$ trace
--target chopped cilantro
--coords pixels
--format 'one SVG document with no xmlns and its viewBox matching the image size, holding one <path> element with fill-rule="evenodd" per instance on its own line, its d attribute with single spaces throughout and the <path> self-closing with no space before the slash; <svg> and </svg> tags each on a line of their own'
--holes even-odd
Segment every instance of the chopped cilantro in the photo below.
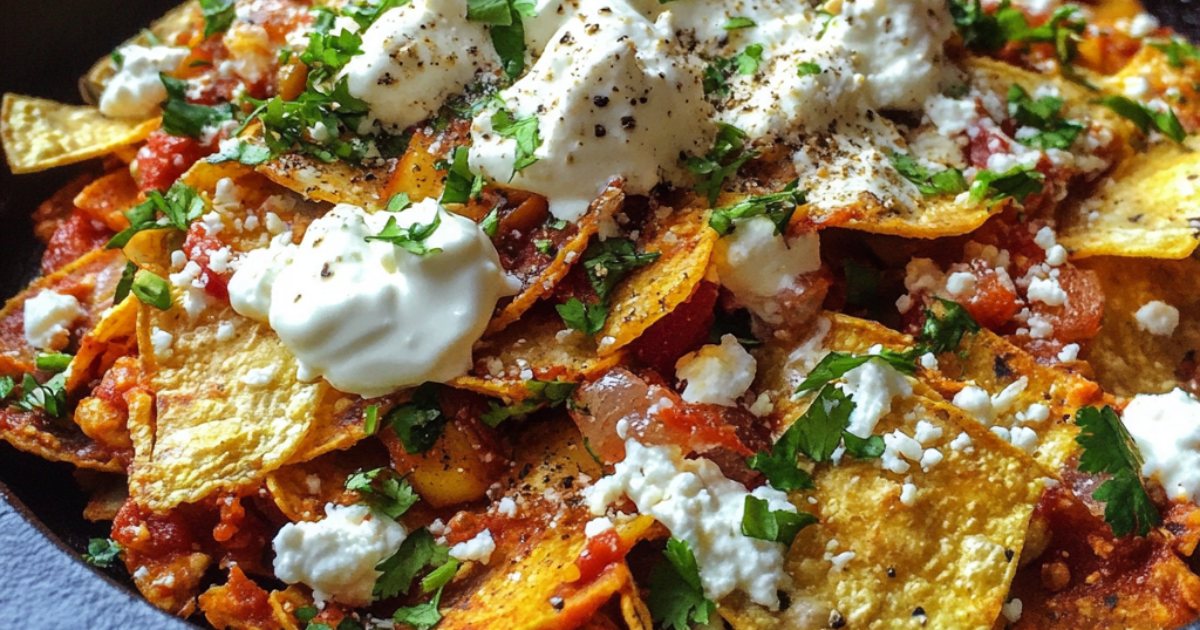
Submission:
<svg viewBox="0 0 1200 630">
<path fill-rule="evenodd" d="M 236 11 L 235 0 L 198 0 L 205 22 L 203 34 L 206 39 L 217 33 L 227 31 L 236 17 Z"/>
<path fill-rule="evenodd" d="M 89 564 L 97 567 L 106 568 L 110 567 L 115 560 L 117 560 L 123 549 L 120 544 L 110 539 L 100 538 L 92 538 L 89 542 L 87 552 L 82 555 L 83 560 Z"/>
<path fill-rule="evenodd" d="M 380 562 L 375 568 L 382 573 L 377 579 L 374 589 L 375 599 L 385 599 L 408 593 L 414 579 L 426 567 L 440 567 L 449 560 L 448 548 L 437 544 L 427 528 L 419 528 L 407 537 L 395 554 Z"/>
<path fill-rule="evenodd" d="M 936 172 L 932 172 L 910 155 L 897 152 L 889 152 L 889 158 L 894 168 L 904 177 L 917 186 L 921 193 L 925 195 L 957 194 L 967 190 L 967 185 L 961 171 L 951 168 Z"/>
<path fill-rule="evenodd" d="M 872 360 L 882 361 L 904 374 L 913 374 L 916 370 L 916 366 L 912 351 L 902 353 L 884 349 L 879 355 L 871 354 L 857 356 L 840 352 L 830 352 L 817 364 L 801 384 L 796 388 L 796 393 L 803 393 L 820 387 L 834 380 L 841 378 L 848 372 Z"/>
<path fill-rule="evenodd" d="M 556 309 L 565 324 L 571 329 L 578 330 L 588 335 L 594 335 L 602 329 L 606 321 L 608 309 L 607 305 L 602 304 L 586 303 L 572 296 L 566 303 L 557 305 Z"/>
<path fill-rule="evenodd" d="M 842 435 L 847 454 L 856 459 L 863 460 L 873 459 L 881 457 L 885 449 L 885 443 L 882 437 L 878 435 L 872 435 L 865 439 L 859 437 L 847 431 L 842 433 Z"/>
<path fill-rule="evenodd" d="M 969 189 L 971 201 L 977 203 L 985 201 L 995 203 L 1011 197 L 1019 203 L 1023 203 L 1032 194 L 1042 193 L 1044 175 L 1030 167 L 1022 165 L 1018 165 L 1003 173 L 997 173 L 986 170 L 980 171 L 976 176 Z"/>
<path fill-rule="evenodd" d="M 180 180 L 170 188 L 165 196 L 155 190 L 147 192 L 147 200 L 124 213 L 131 226 L 120 232 L 110 239 L 106 246 L 107 249 L 123 248 L 135 234 L 144 230 L 165 227 L 174 227 L 181 230 L 187 230 L 191 222 L 200 217 L 206 208 L 205 203 L 194 190 Z M 156 218 L 161 211 L 163 218 Z"/>
<path fill-rule="evenodd" d="M 770 510 L 768 501 L 748 494 L 745 498 L 741 530 L 745 536 L 757 539 L 781 543 L 789 548 L 801 529 L 818 522 L 817 518 L 809 513 L 800 513 L 783 510 L 774 511 Z"/>
<path fill-rule="evenodd" d="M 525 382 L 526 388 L 534 398 L 548 403 L 553 407 L 560 406 L 569 400 L 578 387 L 578 383 L 556 380 L 551 381 L 531 380 Z"/>
<path fill-rule="evenodd" d="M 1186 138 L 1186 133 L 1173 111 L 1169 107 L 1164 113 L 1154 110 L 1145 105 L 1123 96 L 1117 95 L 1111 95 L 1097 101 L 1131 122 L 1144 133 L 1149 133 L 1152 128 L 1177 142 L 1181 142 Z"/>
<path fill-rule="evenodd" d="M 706 598 L 701 583 L 697 561 L 687 542 L 672 538 L 667 541 L 664 553 L 668 561 L 658 563 L 651 571 L 649 579 L 649 595 L 646 602 L 653 620 L 662 627 L 677 630 L 691 630 L 693 623 L 707 624 L 717 608 L 714 603 Z"/>
<path fill-rule="evenodd" d="M 709 224 L 718 234 L 725 236 L 733 230 L 735 221 L 762 215 L 767 216 L 776 226 L 775 234 L 784 234 L 797 207 L 806 203 L 806 191 L 797 190 L 798 181 L 792 180 L 781 192 L 749 197 L 733 205 L 714 209 L 710 217 Z"/>
<path fill-rule="evenodd" d="M 1144 461 L 1136 444 L 1113 409 L 1106 405 L 1102 410 L 1087 406 L 1078 410 L 1074 423 L 1082 429 L 1075 441 L 1084 449 L 1077 464 L 1080 471 L 1092 474 L 1108 474 L 1113 476 L 1092 493 L 1093 498 L 1105 503 L 1105 519 L 1116 537 L 1123 537 L 1134 531 L 1139 536 L 1146 536 L 1152 527 L 1160 523 L 1160 516 L 1147 491 L 1140 475 Z"/>
<path fill-rule="evenodd" d="M 797 72 L 799 76 L 803 77 L 806 76 L 812 76 L 820 74 L 823 71 L 820 65 L 814 62 L 802 62 L 798 64 Z"/>
<path fill-rule="evenodd" d="M 543 402 L 539 400 L 527 400 L 511 405 L 502 405 L 494 401 L 489 401 L 489 411 L 481 415 L 481 421 L 488 426 L 495 428 L 508 419 L 522 417 L 542 407 Z"/>
<path fill-rule="evenodd" d="M 601 303 L 607 304 L 611 291 L 632 272 L 657 260 L 661 254 L 657 252 L 648 252 L 638 253 L 635 242 L 622 238 L 610 238 L 603 241 L 594 241 L 585 251 L 581 262 L 591 283 Z"/>
<path fill-rule="evenodd" d="M 162 130 L 171 135 L 198 138 L 205 134 L 205 127 L 213 127 L 225 121 L 233 119 L 233 108 L 228 104 L 209 106 L 194 104 L 187 101 L 187 82 L 162 73 L 160 78 L 167 92 L 167 100 L 162 103 Z"/>
<path fill-rule="evenodd" d="M 941 316 L 932 309 L 926 309 L 926 319 L 919 337 L 920 345 L 915 352 L 921 354 L 928 352 L 937 353 L 950 352 L 957 349 L 966 333 L 977 333 L 982 329 L 964 307 L 952 301 L 936 298 L 941 306 Z"/>
<path fill-rule="evenodd" d="M 494 131 L 503 138 L 515 140 L 516 146 L 513 168 L 514 174 L 537 162 L 538 158 L 534 154 L 537 148 L 541 146 L 542 140 L 539 135 L 538 117 L 532 116 L 515 120 L 510 113 L 503 109 L 499 109 L 491 116 L 491 123 Z"/>
<path fill-rule="evenodd" d="M 379 0 L 375 2 L 358 2 L 349 4 L 341 10 L 341 14 L 351 18 L 358 24 L 360 32 L 365 32 L 378 18 L 391 9 L 408 4 L 408 0 Z M 326 33 L 332 25 L 331 21 L 324 29 Z"/>
<path fill-rule="evenodd" d="M 512 18 L 509 4 L 507 0 L 467 0 L 467 17 L 469 21 L 500 25 L 508 25 L 512 23 Z"/>
<path fill-rule="evenodd" d="M 494 238 L 498 234 L 499 220 L 499 206 L 494 208 L 480 221 L 479 226 L 482 231 L 490 237 Z"/>
<path fill-rule="evenodd" d="M 433 383 L 425 383 L 416 389 L 410 401 L 395 408 L 386 415 L 386 421 L 394 430 L 408 454 L 417 454 L 426 452 L 437 442 L 448 419 L 443 415 L 440 402 L 440 387 Z"/>
<path fill-rule="evenodd" d="M 1165 54 L 1169 65 L 1174 68 L 1180 68 L 1184 67 L 1186 60 L 1200 61 L 1200 49 L 1183 39 L 1177 37 L 1173 37 L 1166 41 L 1154 42 L 1150 44 L 1151 47 Z"/>
<path fill-rule="evenodd" d="M 453 153 L 453 157 L 448 170 L 441 202 L 446 204 L 451 203 L 468 203 L 471 199 L 479 196 L 483 187 L 482 177 L 471 173 L 469 167 L 469 149 L 465 147 L 457 147 Z"/>
<path fill-rule="evenodd" d="M 7 399 L 15 389 L 16 385 L 14 379 L 10 376 L 0 377 L 0 401 Z"/>
<path fill-rule="evenodd" d="M 304 624 L 310 622 L 318 615 L 318 610 L 312 606 L 305 606 L 296 609 L 294 614 L 297 620 Z"/>
<path fill-rule="evenodd" d="M 133 282 L 138 268 L 136 264 L 128 262 L 116 287 L 114 295 L 113 304 L 119 304 L 127 298 L 131 291 Z"/>
<path fill-rule="evenodd" d="M 144 269 L 138 271 L 135 276 L 131 288 L 131 293 L 143 303 L 164 311 L 170 309 L 172 305 L 172 298 L 168 281 L 154 273 Z"/>
<path fill-rule="evenodd" d="M 24 375 L 21 388 L 22 392 L 20 399 L 14 403 L 14 407 L 23 411 L 31 412 L 40 408 L 52 417 L 61 418 L 65 416 L 67 411 L 66 374 L 60 373 L 54 376 L 45 383 L 41 384 L 29 374 Z"/>
<path fill-rule="evenodd" d="M 1005 45 L 1007 38 L 997 16 L 1011 10 L 1009 0 L 1004 0 L 999 6 L 995 16 L 984 11 L 981 0 L 950 0 L 948 6 L 952 17 L 965 46 L 978 52 L 995 52 Z"/>
<path fill-rule="evenodd" d="M 394 623 L 408 625 L 420 630 L 428 630 L 440 622 L 442 618 L 438 609 L 442 590 L 439 588 L 433 599 L 427 602 L 398 609 L 393 616 Z"/>
<path fill-rule="evenodd" d="M 428 574 L 421 582 L 422 592 L 429 593 L 438 590 L 445 586 L 455 575 L 460 564 L 458 560 L 454 558 L 448 558 L 446 562 L 436 569 Z"/>
<path fill-rule="evenodd" d="M 509 81 L 515 81 L 524 73 L 526 52 L 524 27 L 521 17 L 525 3 L 513 2 L 510 10 L 511 24 L 504 25 L 494 24 L 489 27 L 489 34 L 505 75 Z"/>
<path fill-rule="evenodd" d="M 364 413 L 364 433 L 367 435 L 372 435 L 377 434 L 379 417 L 379 409 L 377 405 L 372 404 L 367 406 Z"/>
<path fill-rule="evenodd" d="M 757 26 L 756 22 L 749 17 L 735 16 L 729 18 L 722 26 L 723 29 L 729 31 L 753 27 Z"/>
<path fill-rule="evenodd" d="M 534 241 L 534 245 L 538 252 L 546 256 L 554 257 L 557 253 L 557 249 L 554 245 L 553 241 L 548 239 L 539 239 Z"/>
<path fill-rule="evenodd" d="M 125 56 L 119 49 L 115 49 L 110 53 L 110 57 L 111 61 L 115 64 L 119 71 L 123 65 L 125 60 Z"/>
<path fill-rule="evenodd" d="M 271 150 L 266 147 L 239 139 L 221 142 L 221 150 L 207 159 L 210 164 L 217 164 L 232 161 L 251 166 L 263 164 L 271 158 Z"/>
<path fill-rule="evenodd" d="M 688 157 L 684 162 L 689 171 L 700 178 L 700 182 L 695 189 L 697 193 L 706 197 L 710 205 L 714 205 L 718 199 L 725 180 L 736 173 L 747 161 L 758 156 L 759 152 L 755 150 L 745 152 L 744 147 L 745 132 L 731 125 L 718 122 L 718 133 L 713 146 L 704 157 Z"/>
<path fill-rule="evenodd" d="M 419 499 L 408 482 L 390 468 L 378 468 L 363 472 L 357 472 L 349 477 L 345 484 L 346 489 L 358 493 L 363 503 L 393 519 L 398 518 L 409 510 Z"/>
<path fill-rule="evenodd" d="M 61 372 L 65 371 L 73 359 L 72 355 L 54 352 L 50 353 L 39 353 L 36 357 L 35 365 L 38 370 L 50 372 Z"/>
<path fill-rule="evenodd" d="M 714 321 L 709 333 L 709 344 L 719 345 L 724 335 L 732 334 L 743 347 L 751 348 L 763 345 L 754 335 L 752 328 L 752 318 L 748 310 L 743 308 L 728 312 L 721 308 L 717 308 L 715 314 Z"/>
<path fill-rule="evenodd" d="M 396 194 L 391 197 L 386 205 L 385 211 L 395 213 L 400 212 L 410 207 L 411 201 L 408 194 L 402 192 Z"/>
<path fill-rule="evenodd" d="M 730 77 L 736 73 L 742 75 L 752 75 L 757 72 L 762 61 L 763 46 L 759 44 L 753 44 L 746 47 L 741 53 L 728 57 L 715 57 L 707 64 L 702 77 L 702 83 L 705 94 L 722 98 L 729 96 L 730 90 L 728 83 Z"/>
<path fill-rule="evenodd" d="M 425 245 L 425 241 L 436 231 L 441 224 L 441 209 L 435 213 L 434 220 L 427 224 L 415 223 L 408 227 L 399 226 L 395 216 L 390 216 L 384 227 L 377 235 L 365 237 L 365 241 L 380 241 L 390 243 L 415 255 L 424 257 L 441 252 L 441 248 L 430 248 Z"/>
<path fill-rule="evenodd" d="M 786 433 L 795 433 L 789 444 L 794 443 L 797 450 L 815 462 L 821 463 L 829 460 L 842 441 L 842 434 L 849 425 L 849 418 L 856 406 L 853 400 L 837 387 L 825 386 L 820 392 L 808 410 L 789 427 Z"/>
<path fill-rule="evenodd" d="M 1009 115 L 1021 125 L 1039 130 L 1037 135 L 1016 139 L 1023 144 L 1044 150 L 1050 148 L 1065 150 L 1071 146 L 1084 127 L 1081 123 L 1065 119 L 1059 114 L 1065 101 L 1061 97 L 1047 96 L 1034 100 L 1020 85 L 1012 84 L 1007 95 Z"/>
<path fill-rule="evenodd" d="M 745 75 L 753 75 L 757 72 L 762 61 L 763 46 L 759 44 L 748 45 L 745 50 L 734 58 L 738 74 Z"/>
</svg>

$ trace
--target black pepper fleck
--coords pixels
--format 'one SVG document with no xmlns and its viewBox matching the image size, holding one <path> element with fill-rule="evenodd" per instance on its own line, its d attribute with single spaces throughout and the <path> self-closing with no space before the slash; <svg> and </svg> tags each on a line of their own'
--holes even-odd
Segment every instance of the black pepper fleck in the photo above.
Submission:
<svg viewBox="0 0 1200 630">
<path fill-rule="evenodd" d="M 1005 549 L 1005 553 L 1006 561 L 1011 563 L 1015 556 L 1015 552 L 1011 549 Z"/>
<path fill-rule="evenodd" d="M 593 103 L 598 107 L 602 108 L 607 106 L 609 102 L 609 98 L 605 96 L 594 96 L 593 99 Z"/>
<path fill-rule="evenodd" d="M 632 116 L 625 116 L 620 119 L 620 121 L 622 128 L 627 130 L 632 129 L 636 126 L 636 119 Z"/>
<path fill-rule="evenodd" d="M 840 612 L 835 610 L 831 612 L 829 620 L 829 627 L 836 630 L 845 627 L 847 622 Z"/>
<path fill-rule="evenodd" d="M 912 616 L 926 616 L 926 613 L 923 607 L 918 606 L 912 611 Z"/>
<path fill-rule="evenodd" d="M 558 596 L 554 596 L 549 599 L 549 602 L 553 608 L 557 611 L 561 611 L 564 606 L 564 601 L 562 597 Z"/>
<path fill-rule="evenodd" d="M 605 137 L 607 132 L 604 126 L 599 124 L 596 124 L 594 129 L 595 137 L 600 138 Z"/>
<path fill-rule="evenodd" d="M 897 574 L 896 575 L 896 571 L 893 567 L 889 567 L 887 570 L 887 576 L 890 578 L 895 578 Z"/>
</svg>

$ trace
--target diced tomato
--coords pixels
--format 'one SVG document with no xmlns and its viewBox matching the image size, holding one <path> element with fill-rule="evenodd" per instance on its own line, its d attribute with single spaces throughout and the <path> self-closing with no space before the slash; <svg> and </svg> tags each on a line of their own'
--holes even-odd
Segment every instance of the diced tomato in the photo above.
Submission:
<svg viewBox="0 0 1200 630">
<path fill-rule="evenodd" d="M 754 452 L 743 444 L 734 425 L 729 422 L 729 414 L 738 410 L 718 405 L 680 403 L 659 411 L 658 418 L 667 428 L 687 436 L 684 445 L 696 451 L 706 446 L 722 446 L 746 456 L 751 456 Z"/>
<path fill-rule="evenodd" d="M 52 235 L 42 259 L 42 272 L 48 274 L 58 270 L 89 252 L 104 246 L 114 233 L 102 224 L 93 220 L 83 211 L 76 209 L 66 221 L 62 222 Z"/>
<path fill-rule="evenodd" d="M 1009 153 L 1011 148 L 1010 142 L 1000 134 L 995 133 L 986 127 L 976 126 L 973 131 L 974 135 L 969 137 L 967 149 L 967 156 L 971 165 L 979 169 L 987 169 L 988 159 L 995 154 Z"/>
<path fill-rule="evenodd" d="M 1104 308 L 1104 295 L 1099 281 L 1094 272 L 1087 270 L 1080 270 L 1068 264 L 1059 268 L 1058 282 L 1067 295 L 1067 302 L 1061 307 L 1051 307 L 1039 302 L 1034 302 L 1030 307 L 1032 312 L 1047 319 L 1053 327 L 1053 338 L 1063 343 L 1084 341 L 1092 338 L 1099 332 Z"/>
<path fill-rule="evenodd" d="M 219 239 L 209 235 L 206 229 L 202 223 L 197 222 L 190 226 L 183 248 L 189 260 L 197 263 L 202 268 L 202 275 L 205 279 L 205 292 L 215 299 L 223 301 L 229 301 L 228 284 L 233 272 L 228 270 L 219 273 L 214 271 L 210 268 L 211 252 L 224 248 L 226 244 Z"/>
<path fill-rule="evenodd" d="M 1007 276 L 998 273 L 981 260 L 975 260 L 970 262 L 970 268 L 976 278 L 975 288 L 969 298 L 959 301 L 980 325 L 994 331 L 1000 329 L 1021 309 L 1022 305 L 1015 287 Z"/>
<path fill-rule="evenodd" d="M 151 557 L 163 557 L 172 552 L 191 551 L 193 539 L 183 516 L 174 511 L 161 515 L 143 512 L 132 499 L 128 499 L 122 506 L 113 521 L 112 538 L 126 548 L 131 549 Z"/>
<path fill-rule="evenodd" d="M 579 581 L 585 583 L 592 581 L 596 578 L 608 567 L 622 560 L 628 551 L 624 546 L 620 537 L 615 530 L 610 529 L 589 539 L 584 548 L 575 562 L 580 572 Z"/>
<path fill-rule="evenodd" d="M 715 319 L 714 310 L 719 293 L 716 283 L 701 282 L 689 300 L 651 326 L 631 347 L 640 359 L 669 380 L 674 378 L 675 364 L 680 357 L 703 346 L 707 339 L 709 331 Z"/>
<path fill-rule="evenodd" d="M 212 149 L 205 147 L 193 138 L 172 136 L 160 130 L 152 133 L 137 154 L 137 180 L 142 191 L 156 190 L 163 193 L 197 161 L 212 153 Z"/>
</svg>

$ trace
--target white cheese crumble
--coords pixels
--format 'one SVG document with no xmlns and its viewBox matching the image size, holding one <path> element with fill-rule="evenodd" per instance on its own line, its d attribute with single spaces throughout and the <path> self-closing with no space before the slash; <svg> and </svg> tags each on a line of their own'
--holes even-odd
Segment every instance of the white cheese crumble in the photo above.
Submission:
<svg viewBox="0 0 1200 630">
<path fill-rule="evenodd" d="M 1136 311 L 1135 318 L 1137 325 L 1140 329 L 1159 336 L 1171 336 L 1179 323 L 1180 315 L 1178 309 L 1162 301 L 1155 300 L 1145 304 Z"/>
<path fill-rule="evenodd" d="M 902 486 L 900 497 L 900 502 L 907 507 L 911 507 L 915 504 L 917 489 L 915 485 L 909 482 L 905 482 Z"/>
<path fill-rule="evenodd" d="M 668 529 L 674 537 L 687 542 L 696 556 L 705 595 L 716 602 L 736 590 L 744 591 L 755 603 L 774 609 L 779 607 L 778 590 L 791 582 L 783 567 L 785 549 L 781 544 L 746 537 L 741 531 L 745 497 L 749 495 L 768 501 L 770 510 L 798 512 L 783 493 L 765 485 L 750 492 L 741 484 L 725 477 L 715 463 L 704 458 L 684 459 L 679 447 L 645 446 L 632 439 L 626 441 L 626 459 L 616 465 L 612 475 L 602 478 L 584 491 L 593 515 L 604 515 L 610 504 L 625 495 L 637 506 L 639 513 L 651 515 Z"/>
<path fill-rule="evenodd" d="M 756 373 L 756 360 L 738 341 L 733 334 L 725 334 L 718 345 L 709 344 L 680 358 L 676 365 L 676 375 L 682 381 L 686 381 L 687 385 L 681 395 L 686 402 L 715 404 L 727 406 L 737 406 L 737 401 L 753 383 Z"/>
<path fill-rule="evenodd" d="M 1081 347 L 1076 343 L 1071 343 L 1064 346 L 1057 356 L 1057 360 L 1061 363 L 1067 363 L 1077 360 Z"/>
<path fill-rule="evenodd" d="M 478 561 L 485 565 L 489 564 L 492 554 L 496 548 L 493 536 L 489 529 L 485 529 L 471 539 L 454 545 L 449 551 L 450 556 L 461 561 Z"/>
<path fill-rule="evenodd" d="M 160 104 L 168 97 L 159 73 L 174 72 L 190 53 L 189 49 L 164 46 L 145 47 L 138 45 L 128 45 L 117 49 L 122 58 L 119 71 L 109 79 L 101 96 L 99 106 L 101 112 L 106 116 L 117 118 L 143 119 L 152 117 L 158 110 Z"/>
<path fill-rule="evenodd" d="M 778 323 L 781 316 L 776 305 L 763 300 L 795 287 L 799 276 L 816 271 L 821 267 L 819 238 L 816 233 L 805 233 L 789 240 L 776 232 L 775 224 L 766 216 L 757 216 L 737 223 L 733 232 L 719 240 L 712 256 L 721 284 L 733 294 L 735 298 L 767 322 Z"/>
<path fill-rule="evenodd" d="M 986 426 L 991 426 L 1000 415 L 1008 411 L 1028 385 L 1028 377 L 1023 377 L 1012 383 L 999 393 L 989 396 L 985 390 L 973 385 L 968 385 L 954 396 L 952 404 L 968 413 L 977 420 Z"/>
<path fill-rule="evenodd" d="M 909 472 L 910 466 L 904 459 L 918 463 L 925 454 L 919 441 L 909 436 L 898 428 L 890 433 L 884 434 L 883 438 L 885 445 L 885 450 L 881 457 L 881 464 L 883 468 L 897 474 L 903 474 Z"/>
<path fill-rule="evenodd" d="M 73 296 L 58 293 L 47 288 L 24 302 L 24 319 L 23 326 L 25 339 L 29 345 L 37 349 L 60 350 L 68 344 L 71 326 L 85 314 L 78 300 Z"/>
<path fill-rule="evenodd" d="M 946 280 L 946 289 L 954 296 L 958 297 L 973 292 L 976 286 L 977 280 L 974 274 L 967 272 L 954 272 L 949 275 Z"/>
<path fill-rule="evenodd" d="M 600 516 L 589 521 L 585 526 L 585 534 L 588 538 L 592 538 L 600 534 L 613 529 L 614 525 L 612 521 L 607 516 Z"/>
<path fill-rule="evenodd" d="M 361 606 L 370 603 L 375 582 L 382 573 L 374 568 L 379 562 L 395 554 L 407 536 L 407 532 L 402 525 L 361 505 L 341 506 L 330 503 L 325 506 L 326 516 L 322 521 L 284 524 L 272 542 L 275 551 L 274 572 L 279 579 L 289 584 L 302 583 L 312 587 L 314 598 L 319 602 L 335 601 L 352 606 Z"/>
<path fill-rule="evenodd" d="M 153 354 L 157 359 L 162 360 L 169 359 L 173 354 L 172 348 L 174 337 L 170 332 L 169 332 L 156 327 L 152 328 L 150 337 Z"/>
<path fill-rule="evenodd" d="M 1029 285 L 1027 289 L 1026 295 L 1030 302 L 1041 302 L 1049 306 L 1063 306 L 1067 301 L 1067 294 L 1060 284 L 1058 278 L 1052 277 L 1043 278 L 1039 277 L 1035 277 L 1030 279 Z"/>
<path fill-rule="evenodd" d="M 1021 599 L 1015 598 L 1008 602 L 1002 605 L 1001 611 L 1003 616 L 1011 623 L 1015 623 L 1019 621 L 1022 615 L 1023 609 L 1023 605 Z"/>
<path fill-rule="evenodd" d="M 847 431 L 856 436 L 865 439 L 870 437 L 880 419 L 890 412 L 892 400 L 896 397 L 906 397 L 913 394 L 912 386 L 904 375 L 883 360 L 871 360 L 847 372 L 844 377 L 845 382 L 838 385 L 845 393 L 853 398 L 855 404 Z"/>
<path fill-rule="evenodd" d="M 1161 482 L 1170 498 L 1200 502 L 1200 401 L 1178 388 L 1168 393 L 1158 395 L 1138 394 L 1127 406 L 1123 415 L 1124 424 L 1137 443 L 1145 462 L 1141 473 L 1148 478 L 1156 478 Z"/>
<path fill-rule="evenodd" d="M 397 214 L 383 212 L 372 215 L 355 206 L 341 204 L 310 225 L 300 246 L 292 245 L 286 235 L 275 238 L 270 247 L 247 255 L 229 283 L 230 301 L 237 313 L 267 322 L 301 363 L 302 381 L 323 377 L 339 390 L 371 397 L 428 381 L 441 383 L 465 373 L 470 368 L 472 347 L 485 330 L 498 298 L 514 293 L 490 238 L 471 220 L 442 210 L 432 198 Z M 391 217 L 403 228 L 440 219 L 440 225 L 423 244 L 442 250 L 423 257 L 386 242 L 364 240 L 381 232 Z"/>
<path fill-rule="evenodd" d="M 274 379 L 278 371 L 278 365 L 270 365 L 259 368 L 252 368 L 245 374 L 240 377 L 240 381 L 245 384 L 255 387 L 262 387 L 270 384 Z"/>
</svg>

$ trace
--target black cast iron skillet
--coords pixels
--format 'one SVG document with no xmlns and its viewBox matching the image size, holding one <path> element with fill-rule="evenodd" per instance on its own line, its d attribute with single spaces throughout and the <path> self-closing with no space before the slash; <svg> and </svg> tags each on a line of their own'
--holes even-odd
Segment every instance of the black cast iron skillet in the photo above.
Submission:
<svg viewBox="0 0 1200 630">
<path fill-rule="evenodd" d="M 90 537 L 107 537 L 108 526 L 88 523 L 80 516 L 87 499 L 77 488 L 70 467 L 18 452 L 0 441 L 0 627 L 54 630 L 85 627 L 94 630 L 185 630 L 196 627 L 158 612 L 133 592 L 128 576 L 119 567 L 105 572 L 92 570 L 77 559 Z M 0 0 L 0 92 L 15 92 L 78 103 L 77 80 L 93 62 L 182 0 Z M 29 213 L 78 172 L 70 168 L 16 178 L 0 165 L 0 299 L 15 295 L 37 272 L 42 248 L 33 236 Z M 1151 12 L 1193 41 L 1200 41 L 1200 0 L 1144 0 Z"/>
</svg>

